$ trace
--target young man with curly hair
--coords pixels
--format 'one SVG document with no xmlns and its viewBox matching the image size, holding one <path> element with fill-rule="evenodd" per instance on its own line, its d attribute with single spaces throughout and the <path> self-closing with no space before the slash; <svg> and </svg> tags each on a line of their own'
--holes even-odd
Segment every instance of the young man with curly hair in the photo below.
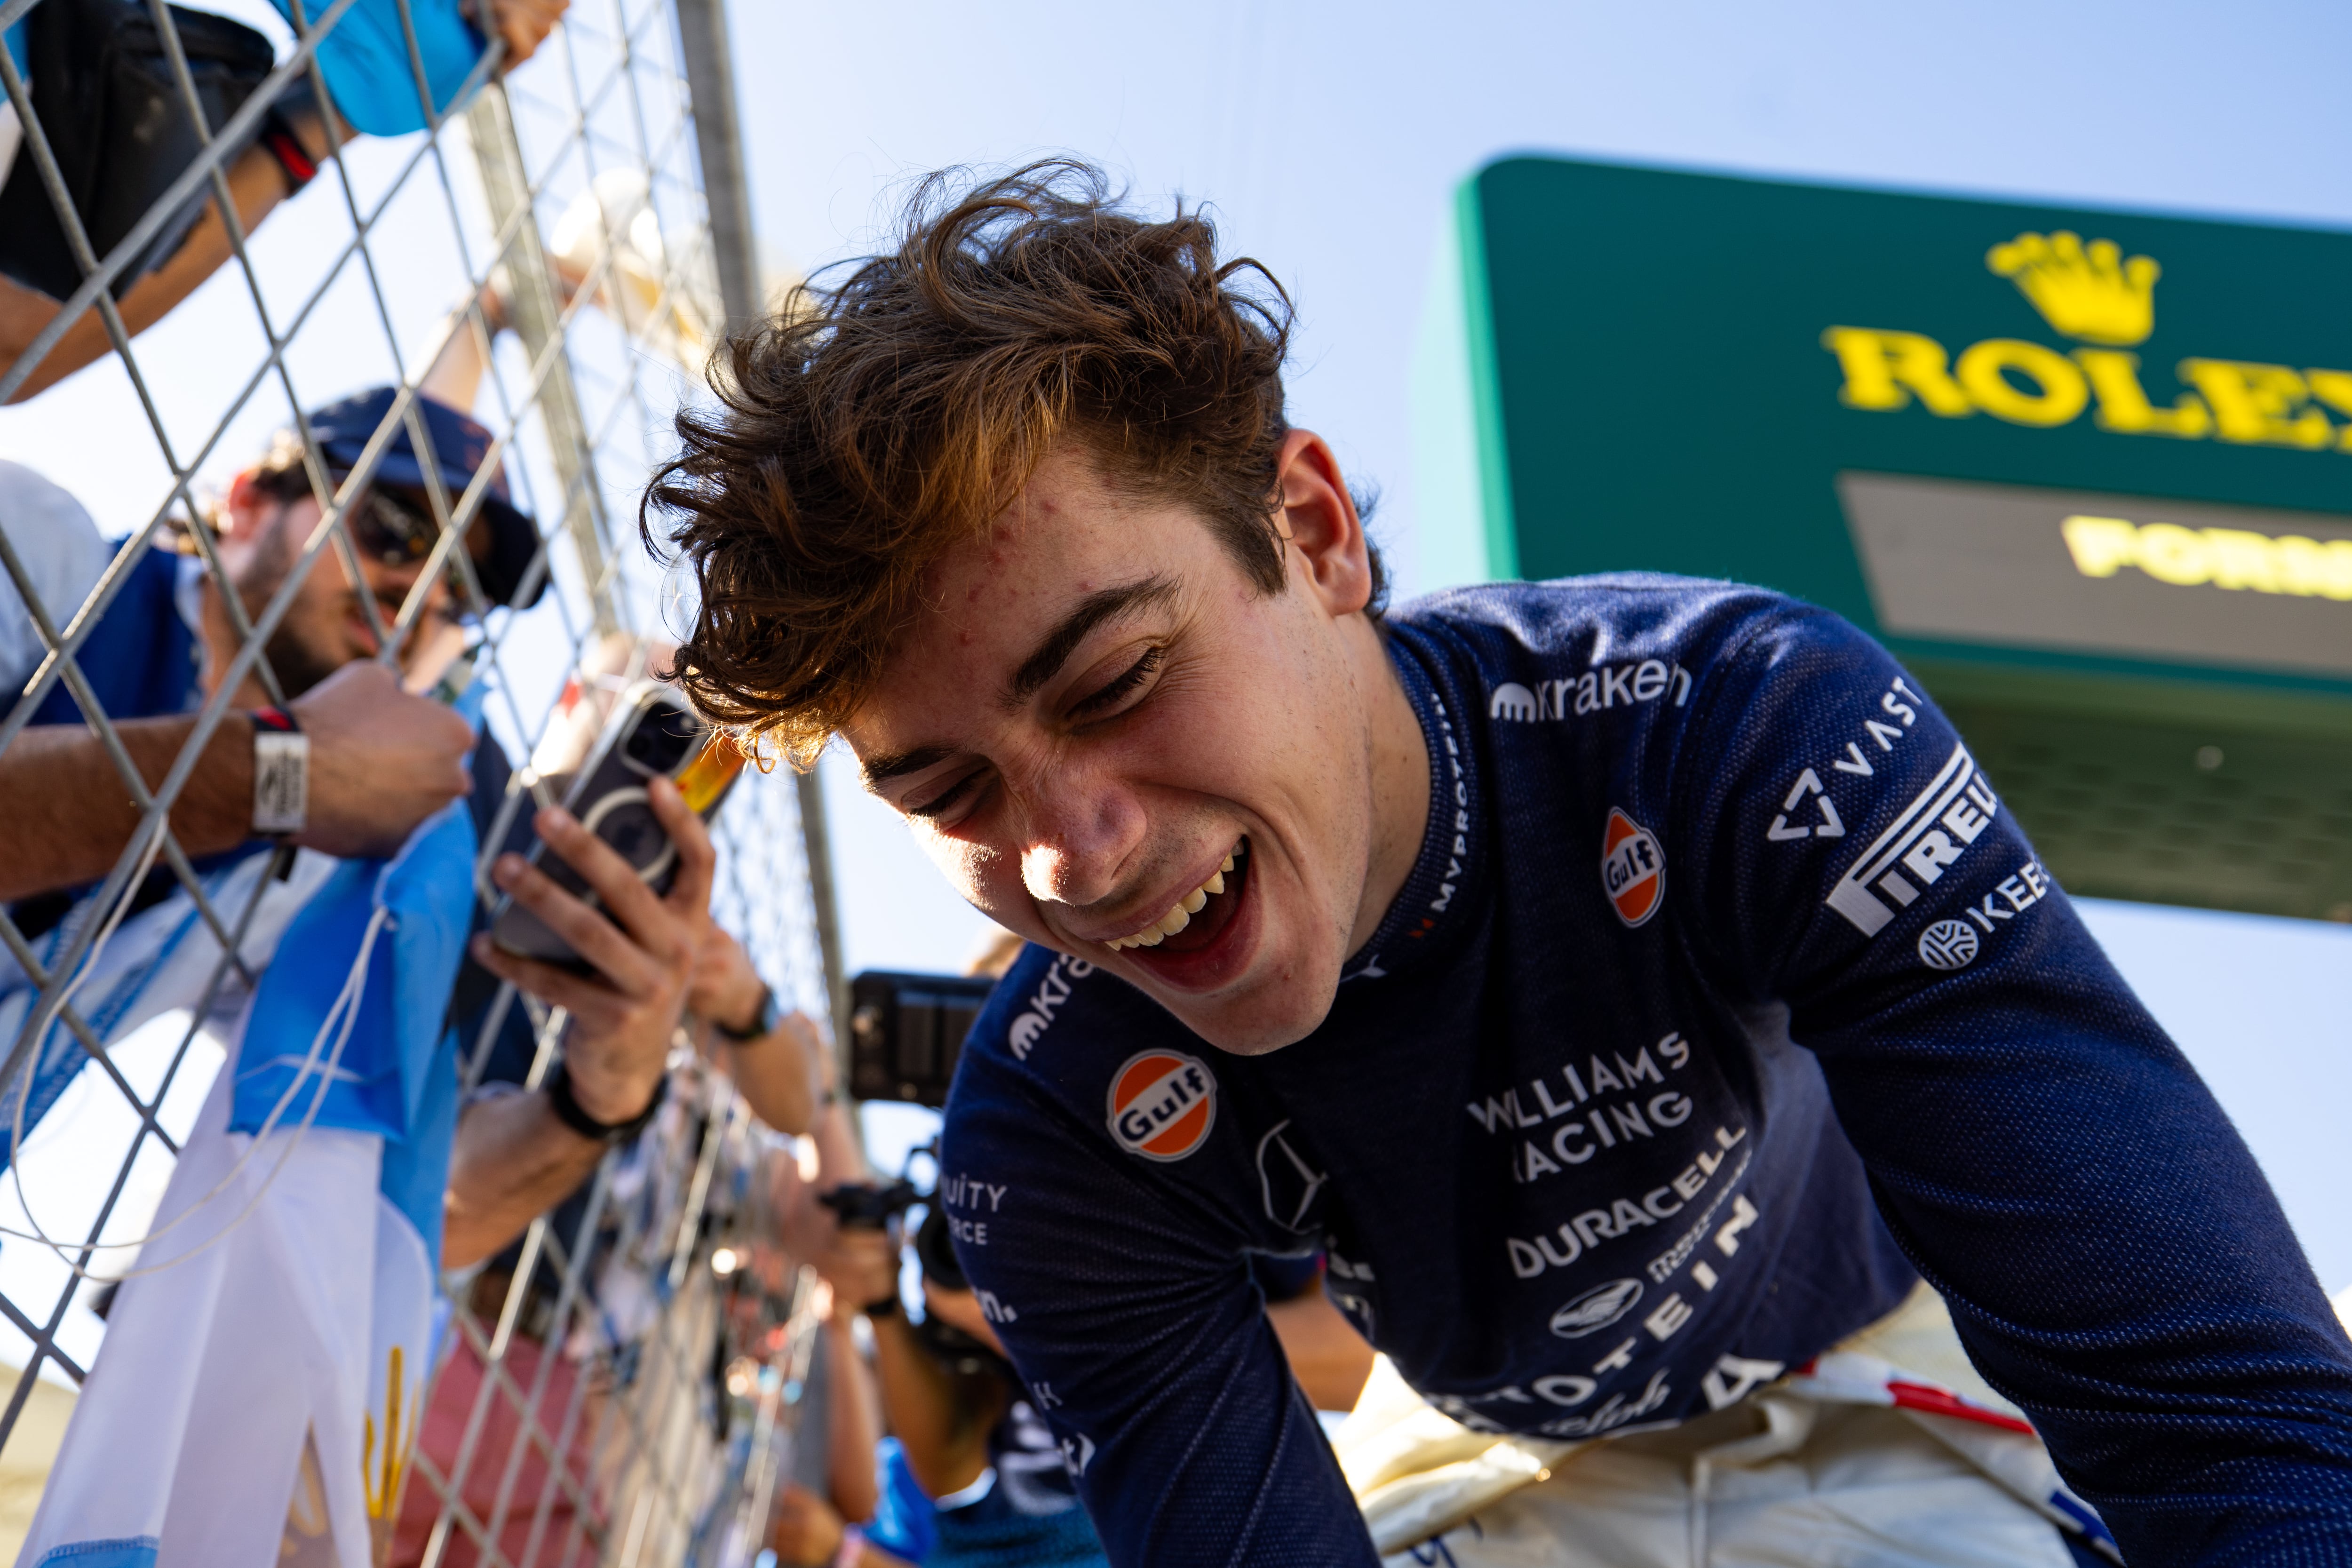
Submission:
<svg viewBox="0 0 2352 1568">
<path fill-rule="evenodd" d="M 1221 260 L 1202 216 L 1134 216 L 1084 168 L 1048 166 L 917 198 L 899 241 L 732 347 L 716 414 L 681 418 L 684 449 L 650 492 L 702 592 L 682 661 L 699 700 L 805 763 L 835 734 L 969 901 L 1033 942 L 974 1028 L 949 1108 L 941 1187 L 964 1268 L 1058 1439 L 1115 1563 L 1369 1563 L 1377 1551 L 1261 1313 L 1247 1256 L 1324 1252 L 1340 1307 L 1469 1445 L 1500 1433 L 1557 1487 L 1645 1452 L 1678 1474 L 1673 1554 L 1714 1465 L 1798 1451 L 1815 1401 L 1883 1363 L 1819 1358 L 1934 1286 L 1988 1390 L 1975 1402 L 1883 1376 L 1864 1402 L 1922 1409 L 1952 1452 L 2025 1414 L 2067 1485 L 2008 1481 L 2041 1536 L 1969 1539 L 1918 1484 L 1871 1516 L 1816 1510 L 1811 1562 L 2055 1562 L 2116 1542 L 2130 1563 L 2352 1560 L 2352 1352 L 2255 1163 L 2197 1077 L 2107 963 L 1945 717 L 1885 651 L 1835 616 L 1758 588 L 1642 574 L 1463 589 L 1382 614 L 1380 565 L 1332 448 L 1285 418 L 1287 302 L 1253 262 Z M 1594 1543 L 1578 1509 L 1483 1512 L 1518 1563 L 1653 1560 Z M 1461 1531 L 1425 1551 L 1476 1555 Z"/>
</svg>

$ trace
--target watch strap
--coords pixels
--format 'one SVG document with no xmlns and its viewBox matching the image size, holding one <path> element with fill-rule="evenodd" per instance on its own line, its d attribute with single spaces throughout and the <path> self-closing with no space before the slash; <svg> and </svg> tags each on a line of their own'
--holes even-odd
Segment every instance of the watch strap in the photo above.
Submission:
<svg viewBox="0 0 2352 1568">
<path fill-rule="evenodd" d="M 273 706 L 251 710 L 253 731 L 253 831 L 259 836 L 282 837 L 300 832 L 307 824 L 309 742 L 289 712 Z"/>
<path fill-rule="evenodd" d="M 782 1017 L 781 1006 L 772 987 L 763 984 L 761 998 L 750 1026 L 740 1029 L 722 1021 L 713 1019 L 713 1026 L 722 1037 L 739 1045 L 754 1043 L 771 1037 L 781 1027 Z"/>
<path fill-rule="evenodd" d="M 580 1105 L 574 1095 L 567 1064 L 559 1059 L 543 1083 L 551 1110 L 567 1128 L 587 1139 L 615 1146 L 632 1141 L 647 1126 L 667 1098 L 669 1083 L 667 1072 L 657 1080 L 652 1095 L 644 1110 L 625 1121 L 607 1123 L 594 1117 Z"/>
</svg>

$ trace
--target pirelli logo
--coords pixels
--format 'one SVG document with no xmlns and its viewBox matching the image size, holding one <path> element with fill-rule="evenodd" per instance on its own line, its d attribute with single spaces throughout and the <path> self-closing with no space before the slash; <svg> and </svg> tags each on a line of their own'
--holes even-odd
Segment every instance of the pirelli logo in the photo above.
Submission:
<svg viewBox="0 0 2352 1568">
<path fill-rule="evenodd" d="M 1824 901 L 1866 936 L 1874 936 L 1895 918 L 1896 910 L 1916 901 L 1923 887 L 1935 883 L 1988 826 L 1998 811 L 1998 803 L 1964 746 L 1958 743 L 1937 774 L 1895 821 L 1843 874 Z"/>
</svg>

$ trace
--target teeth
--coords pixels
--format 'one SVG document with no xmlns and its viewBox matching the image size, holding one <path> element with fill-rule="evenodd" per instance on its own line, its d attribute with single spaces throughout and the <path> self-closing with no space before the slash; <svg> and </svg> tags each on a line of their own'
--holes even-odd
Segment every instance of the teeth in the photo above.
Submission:
<svg viewBox="0 0 2352 1568">
<path fill-rule="evenodd" d="M 1129 937 L 1108 942 L 1104 945 L 1115 951 L 1159 945 L 1165 938 L 1187 928 L 1192 916 L 1203 908 L 1209 897 L 1225 892 L 1225 874 L 1234 869 L 1240 854 L 1245 853 L 1245 841 L 1224 858 L 1221 868 L 1199 888 L 1184 896 L 1153 924 Z"/>
</svg>

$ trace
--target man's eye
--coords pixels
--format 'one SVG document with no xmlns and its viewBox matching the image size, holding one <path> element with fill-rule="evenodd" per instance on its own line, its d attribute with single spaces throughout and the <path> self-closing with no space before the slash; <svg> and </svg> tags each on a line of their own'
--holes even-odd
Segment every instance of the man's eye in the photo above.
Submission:
<svg viewBox="0 0 2352 1568">
<path fill-rule="evenodd" d="M 1165 651 L 1156 647 L 1148 649 L 1125 671 L 1092 694 L 1075 704 L 1071 710 L 1074 717 L 1091 717 L 1107 711 L 1144 684 L 1157 669 Z"/>
<path fill-rule="evenodd" d="M 961 777 L 940 794 L 919 805 L 909 804 L 903 808 L 909 816 L 931 818 L 943 815 L 958 802 L 971 794 L 981 774 L 977 772 Z"/>
</svg>

